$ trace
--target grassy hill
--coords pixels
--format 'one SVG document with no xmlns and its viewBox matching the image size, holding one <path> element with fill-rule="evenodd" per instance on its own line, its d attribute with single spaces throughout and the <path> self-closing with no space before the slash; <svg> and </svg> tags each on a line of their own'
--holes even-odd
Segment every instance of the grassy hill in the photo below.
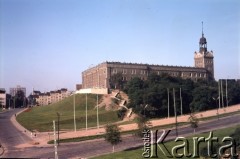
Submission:
<svg viewBox="0 0 240 159">
<path fill-rule="evenodd" d="M 23 125 L 23 126 L 29 130 L 46 131 L 52 131 L 52 122 L 53 120 L 57 121 L 57 112 L 61 113 L 60 118 L 60 130 L 69 129 L 74 129 L 73 104 L 73 95 L 59 102 L 46 106 L 42 106 L 30 108 L 17 116 L 17 121 Z M 86 128 L 86 96 L 78 93 L 75 97 L 76 113 L 76 125 L 77 129 Z M 95 107 L 97 104 L 97 100 L 96 95 L 88 95 L 88 127 L 97 127 L 97 110 Z M 116 111 L 106 111 L 105 108 L 99 108 L 99 121 L 100 125 L 119 121 L 117 116 Z"/>
</svg>

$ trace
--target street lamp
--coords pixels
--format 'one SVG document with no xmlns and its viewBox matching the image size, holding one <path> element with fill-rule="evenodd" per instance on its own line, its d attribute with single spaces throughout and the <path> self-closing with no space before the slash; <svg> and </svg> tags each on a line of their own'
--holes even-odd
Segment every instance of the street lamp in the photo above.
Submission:
<svg viewBox="0 0 240 159">
<path fill-rule="evenodd" d="M 60 141 L 59 140 L 59 134 L 60 126 L 59 128 L 60 124 L 60 121 L 59 123 L 60 119 L 60 114 L 61 113 L 57 112 L 58 122 L 58 146 Z"/>
<path fill-rule="evenodd" d="M 148 106 L 148 104 L 146 104 L 144 108 L 144 117 L 146 117 L 145 114 L 145 110 Z"/>
</svg>

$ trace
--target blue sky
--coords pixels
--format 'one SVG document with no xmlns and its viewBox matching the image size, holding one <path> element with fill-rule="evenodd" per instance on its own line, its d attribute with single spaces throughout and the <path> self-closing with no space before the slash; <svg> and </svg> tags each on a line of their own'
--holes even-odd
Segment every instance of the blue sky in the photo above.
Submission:
<svg viewBox="0 0 240 159">
<path fill-rule="evenodd" d="M 240 78 L 240 0 L 118 0 L 4 0 L 0 0 L 0 87 L 4 88 L 9 92 L 9 87 L 13 87 L 19 85 L 27 87 L 28 94 L 33 88 L 42 91 L 48 91 L 63 88 L 74 89 L 76 84 L 81 82 L 81 72 L 91 66 L 106 61 L 115 61 L 170 65 L 189 66 L 194 66 L 193 56 L 195 51 L 198 51 L 198 43 L 201 36 L 201 22 L 204 21 L 204 33 L 208 43 L 208 50 L 213 50 L 215 58 L 215 78 Z"/>
</svg>

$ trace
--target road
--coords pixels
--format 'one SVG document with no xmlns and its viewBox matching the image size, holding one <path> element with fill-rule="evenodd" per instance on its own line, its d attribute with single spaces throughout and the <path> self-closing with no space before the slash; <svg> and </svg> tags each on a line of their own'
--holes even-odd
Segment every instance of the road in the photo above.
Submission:
<svg viewBox="0 0 240 159">
<path fill-rule="evenodd" d="M 22 144 L 27 143 L 31 143 L 32 139 L 22 132 L 15 128 L 15 127 L 10 120 L 10 117 L 20 110 L 17 109 L 16 110 L 12 110 L 4 113 L 0 113 L 0 143 L 4 146 L 6 151 L 2 157 L 8 157 L 12 158 L 16 157 L 21 158 L 54 158 L 54 149 L 53 144 L 45 147 L 40 147 L 36 145 L 32 145 L 32 147 L 24 148 L 17 148 Z M 95 140 L 75 143 L 69 143 L 61 144 L 58 148 L 58 154 L 59 158 L 71 158 L 75 157 L 80 158 L 86 158 L 103 154 L 111 153 L 112 149 L 111 145 L 102 139 Z M 199 123 L 199 127 L 196 131 L 196 133 L 202 132 L 206 132 L 238 124 L 240 124 L 240 114 L 222 118 L 219 120 L 214 120 L 206 122 Z M 143 141 L 139 138 L 131 135 L 123 136 L 123 142 L 122 142 L 114 148 L 116 151 L 120 151 L 134 147 L 143 146 Z M 188 127 L 183 127 L 178 129 L 179 136 L 185 136 L 193 134 L 193 129 L 187 126 Z M 172 130 L 168 136 L 166 140 L 175 138 L 175 130 Z M 161 130 L 159 135 L 160 137 Z"/>
</svg>

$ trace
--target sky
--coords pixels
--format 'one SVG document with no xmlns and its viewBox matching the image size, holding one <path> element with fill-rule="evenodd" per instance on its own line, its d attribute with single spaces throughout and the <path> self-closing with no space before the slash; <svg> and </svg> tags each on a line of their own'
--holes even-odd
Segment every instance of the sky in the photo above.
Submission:
<svg viewBox="0 0 240 159">
<path fill-rule="evenodd" d="M 194 52 L 199 50 L 199 42 L 202 32 L 202 20 L 203 24 L 204 34 L 208 43 L 208 50 L 214 52 L 215 79 L 223 78 L 240 79 L 240 0 L 234 0 L 118 0 L 0 0 L 0 88 L 5 88 L 9 93 L 9 88 L 19 85 L 27 88 L 28 95 L 33 89 L 44 92 L 64 88 L 71 90 L 75 90 L 75 85 L 82 82 L 81 73 L 88 68 L 106 61 L 112 61 L 157 64 L 185 66 L 194 66 Z"/>
</svg>

